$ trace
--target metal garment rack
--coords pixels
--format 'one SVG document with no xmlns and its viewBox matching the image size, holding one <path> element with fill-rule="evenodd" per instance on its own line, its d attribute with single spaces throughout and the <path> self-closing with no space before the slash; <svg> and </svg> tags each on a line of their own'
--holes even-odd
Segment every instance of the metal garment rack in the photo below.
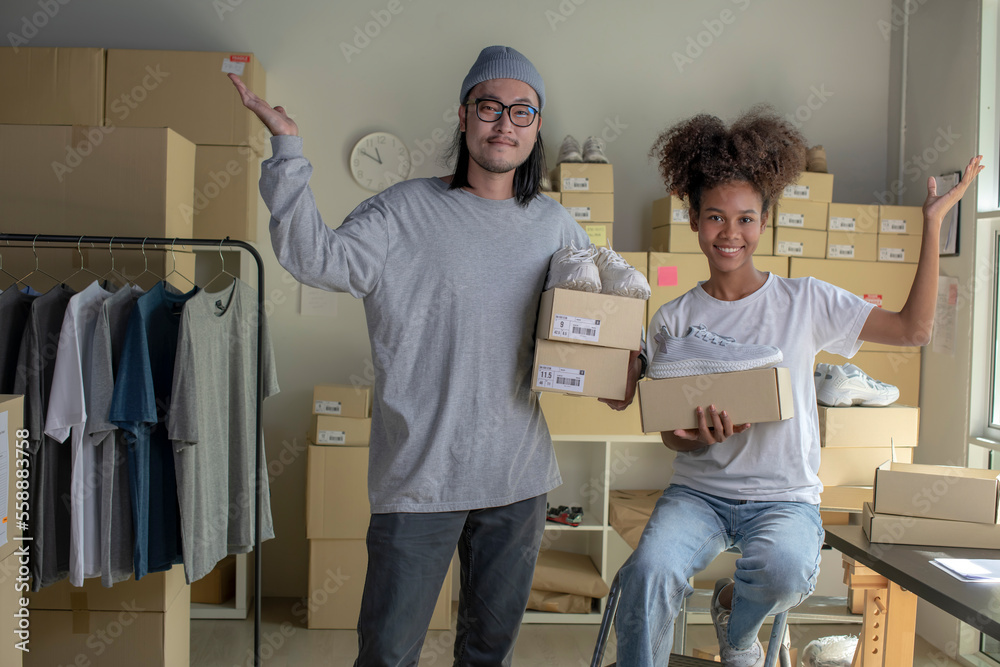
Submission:
<svg viewBox="0 0 1000 667">
<path fill-rule="evenodd" d="M 257 294 L 258 300 L 257 337 L 256 440 L 255 488 L 257 505 L 255 514 L 254 571 L 254 667 L 260 667 L 261 617 L 261 588 L 262 584 L 261 553 L 262 529 L 261 518 L 263 514 L 264 500 L 261 476 L 263 457 L 262 422 L 263 370 L 263 347 L 260 343 L 265 312 L 264 303 L 264 270 L 261 256 L 254 247 L 243 241 L 226 239 L 212 239 L 73 235 L 21 234 L 0 233 L 0 241 L 27 243 L 52 243 L 75 244 L 88 243 L 106 245 L 111 248 L 113 244 L 142 247 L 148 244 L 164 246 L 202 246 L 238 248 L 247 251 L 254 259 L 257 266 Z"/>
</svg>

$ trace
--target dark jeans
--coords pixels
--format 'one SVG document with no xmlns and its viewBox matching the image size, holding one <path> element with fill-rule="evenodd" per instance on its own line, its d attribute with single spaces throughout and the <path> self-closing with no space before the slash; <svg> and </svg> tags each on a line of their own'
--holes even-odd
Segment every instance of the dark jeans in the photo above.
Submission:
<svg viewBox="0 0 1000 667">
<path fill-rule="evenodd" d="M 509 665 L 528 597 L 545 520 L 545 495 L 500 507 L 455 512 L 374 514 L 371 518 L 367 539 L 369 561 L 358 627 L 359 655 L 354 667 L 390 667 L 416 665 L 437 598 L 457 544 L 461 565 L 461 585 L 454 651 L 454 665 L 491 667 Z"/>
</svg>

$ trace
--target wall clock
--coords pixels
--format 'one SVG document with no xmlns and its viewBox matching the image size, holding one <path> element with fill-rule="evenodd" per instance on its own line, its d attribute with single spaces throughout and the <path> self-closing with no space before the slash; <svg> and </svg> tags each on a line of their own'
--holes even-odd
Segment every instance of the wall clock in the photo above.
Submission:
<svg viewBox="0 0 1000 667">
<path fill-rule="evenodd" d="M 403 140 L 389 132 L 374 132 L 363 137 L 355 144 L 350 156 L 350 170 L 357 183 L 370 191 L 379 192 L 393 184 L 405 180 L 409 177 L 412 165 L 409 152 Z"/>
</svg>

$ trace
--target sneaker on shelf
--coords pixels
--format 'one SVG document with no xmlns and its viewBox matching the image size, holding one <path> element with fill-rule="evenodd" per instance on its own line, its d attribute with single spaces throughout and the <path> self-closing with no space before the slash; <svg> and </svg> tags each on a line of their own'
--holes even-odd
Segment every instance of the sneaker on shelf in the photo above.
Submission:
<svg viewBox="0 0 1000 667">
<path fill-rule="evenodd" d="M 577 140 L 571 135 L 566 135 L 561 145 L 558 156 L 557 163 L 578 163 L 583 162 L 583 158 L 580 146 Z"/>
<path fill-rule="evenodd" d="M 542 174 L 540 181 L 540 190 L 542 191 L 549 192 L 553 191 L 552 186 L 551 180 L 547 174 Z"/>
<path fill-rule="evenodd" d="M 657 347 L 649 366 L 648 377 L 658 379 L 749 370 L 771 366 L 782 361 L 783 356 L 779 348 L 766 345 L 737 343 L 734 338 L 719 335 L 710 331 L 702 324 L 690 326 L 684 337 L 671 336 L 665 326 L 654 337 Z"/>
<path fill-rule="evenodd" d="M 556 508 L 548 508 L 546 519 L 553 522 L 576 527 L 583 521 L 583 511 L 582 507 L 576 506 L 571 507 L 565 506 L 559 506 Z"/>
<path fill-rule="evenodd" d="M 626 262 L 622 256 L 609 247 L 596 248 L 595 262 L 598 268 L 602 286 L 601 291 L 602 293 L 646 300 L 650 299 L 651 291 L 647 280 L 639 271 Z"/>
<path fill-rule="evenodd" d="M 822 145 L 817 145 L 807 149 L 806 166 L 806 171 L 813 172 L 826 173 L 828 169 L 827 166 L 827 159 L 825 150 Z"/>
<path fill-rule="evenodd" d="M 719 655 L 722 665 L 729 667 L 762 667 L 765 663 L 766 655 L 759 640 L 755 638 L 754 642 L 749 648 L 741 650 L 734 647 L 729 643 L 728 632 L 728 624 L 731 614 L 731 610 L 724 607 L 719 601 L 722 590 L 734 582 L 729 578 L 722 578 L 716 582 L 711 600 L 710 613 L 716 632 L 720 649 Z"/>
<path fill-rule="evenodd" d="M 579 250 L 572 244 L 558 250 L 552 255 L 548 275 L 544 289 L 562 288 L 596 293 L 600 293 L 602 288 L 600 274 L 597 266 L 594 261 L 595 253 L 592 245 Z"/>
<path fill-rule="evenodd" d="M 598 137 L 590 136 L 585 141 L 583 145 L 583 150 L 582 161 L 586 163 L 607 163 L 609 162 L 604 152 L 605 146 L 604 141 Z"/>
<path fill-rule="evenodd" d="M 899 399 L 899 389 L 895 386 L 872 378 L 856 365 L 848 363 L 843 365 L 818 364 L 814 375 L 818 403 L 830 407 L 845 407 L 854 405 L 872 407 L 888 406 Z"/>
</svg>

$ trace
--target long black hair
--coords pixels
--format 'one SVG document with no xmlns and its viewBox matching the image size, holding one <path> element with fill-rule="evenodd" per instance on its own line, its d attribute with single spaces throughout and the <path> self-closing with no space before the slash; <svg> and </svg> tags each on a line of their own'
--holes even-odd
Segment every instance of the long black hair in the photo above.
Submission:
<svg viewBox="0 0 1000 667">
<path fill-rule="evenodd" d="M 520 206 L 525 207 L 540 193 L 541 178 L 546 174 L 546 163 L 541 133 L 536 136 L 534 147 L 526 160 L 515 169 L 513 185 L 515 199 Z M 454 173 L 449 189 L 455 189 L 469 186 L 468 173 L 470 154 L 466 140 L 465 133 L 458 127 L 451 145 L 444 155 L 446 162 L 455 161 Z"/>
</svg>

